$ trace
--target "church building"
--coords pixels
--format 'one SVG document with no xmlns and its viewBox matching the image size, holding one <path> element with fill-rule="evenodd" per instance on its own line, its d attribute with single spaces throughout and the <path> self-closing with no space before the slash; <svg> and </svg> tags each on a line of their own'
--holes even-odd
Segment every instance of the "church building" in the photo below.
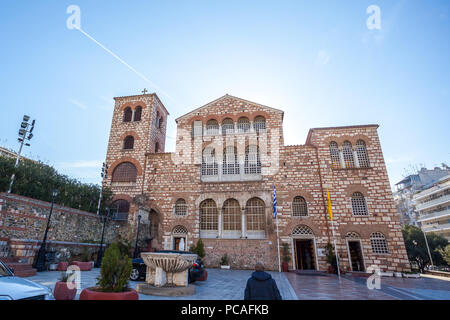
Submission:
<svg viewBox="0 0 450 320">
<path fill-rule="evenodd" d="M 264 262 L 267 269 L 278 270 L 278 240 L 283 261 L 289 259 L 289 270 L 328 270 L 325 247 L 336 239 L 341 268 L 347 271 L 365 271 L 374 265 L 384 271 L 406 271 L 410 269 L 399 220 L 393 199 L 376 124 L 310 129 L 305 143 L 300 145 L 285 145 L 283 134 L 283 111 L 275 108 L 227 95 L 198 108 L 176 119 L 177 129 L 175 152 L 165 152 L 167 123 L 169 112 L 155 93 L 115 98 L 115 103 L 106 160 L 110 170 L 103 183 L 114 192 L 113 207 L 114 219 L 124 224 L 120 232 L 131 241 L 135 240 L 139 224 L 140 246 L 152 250 L 187 250 L 201 238 L 205 245 L 206 256 L 204 262 L 207 267 L 219 267 L 221 259 L 226 253 L 231 269 L 251 269 L 258 260 Z M 328 214 L 327 187 L 331 198 L 333 221 Z M 274 220 L 274 189 L 276 189 L 277 216 Z"/>
</svg>

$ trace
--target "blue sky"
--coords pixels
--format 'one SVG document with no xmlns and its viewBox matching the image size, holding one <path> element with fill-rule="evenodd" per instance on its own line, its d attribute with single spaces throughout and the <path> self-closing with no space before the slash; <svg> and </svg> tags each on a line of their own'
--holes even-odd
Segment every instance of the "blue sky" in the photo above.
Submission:
<svg viewBox="0 0 450 320">
<path fill-rule="evenodd" d="M 81 28 L 159 86 L 170 98 L 157 91 L 170 113 L 166 151 L 174 151 L 175 118 L 226 93 L 284 110 L 285 144 L 304 144 L 309 128 L 314 127 L 380 123 L 379 133 L 392 184 L 399 181 L 407 168 L 422 163 L 429 167 L 445 162 L 450 163 L 450 58 L 450 1 L 444 1 L 206 1 L 13 1 L 3 2 L 0 12 L 1 63 L 0 145 L 17 150 L 16 135 L 23 113 L 36 119 L 35 136 L 24 154 L 55 166 L 59 171 L 86 182 L 99 183 L 101 164 L 105 157 L 113 107 L 113 97 L 138 94 L 145 87 L 153 92 L 154 88 L 77 30 L 69 30 L 66 26 L 66 8 L 73 4 L 81 8 Z M 381 30 L 369 30 L 366 25 L 368 5 L 378 5 L 381 10 Z"/>
</svg>

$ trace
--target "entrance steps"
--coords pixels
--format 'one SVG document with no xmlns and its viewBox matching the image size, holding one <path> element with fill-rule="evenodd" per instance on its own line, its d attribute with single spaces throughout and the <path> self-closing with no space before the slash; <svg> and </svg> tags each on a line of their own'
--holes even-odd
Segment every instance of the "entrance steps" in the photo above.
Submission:
<svg viewBox="0 0 450 320">
<path fill-rule="evenodd" d="M 292 271 L 294 272 L 298 275 L 303 276 L 301 275 L 310 276 L 328 276 L 328 273 L 324 271 L 312 270 L 296 270 Z"/>
<path fill-rule="evenodd" d="M 28 277 L 36 275 L 36 269 L 32 268 L 32 264 L 20 261 L 20 258 L 14 257 L 10 257 L 6 258 L 1 258 L 2 262 L 3 262 L 10 268 L 14 270 L 14 275 L 20 277 Z"/>
</svg>

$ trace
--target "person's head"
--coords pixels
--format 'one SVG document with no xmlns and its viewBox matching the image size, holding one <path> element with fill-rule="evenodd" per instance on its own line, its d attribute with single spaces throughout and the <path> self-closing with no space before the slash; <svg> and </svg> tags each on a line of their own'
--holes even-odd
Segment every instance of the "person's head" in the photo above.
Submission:
<svg viewBox="0 0 450 320">
<path fill-rule="evenodd" d="M 264 271 L 264 264 L 261 262 L 257 262 L 255 265 L 255 270 L 260 272 Z"/>
</svg>

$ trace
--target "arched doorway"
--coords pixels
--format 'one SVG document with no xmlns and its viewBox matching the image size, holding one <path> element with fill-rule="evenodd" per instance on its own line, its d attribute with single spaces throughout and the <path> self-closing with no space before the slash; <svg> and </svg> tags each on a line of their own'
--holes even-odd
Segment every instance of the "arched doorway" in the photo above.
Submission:
<svg viewBox="0 0 450 320">
<path fill-rule="evenodd" d="M 294 268 L 298 270 L 317 270 L 317 258 L 315 238 L 314 234 L 311 228 L 305 225 L 298 225 L 293 229 L 292 233 L 293 249 L 294 247 L 293 254 Z"/>
<path fill-rule="evenodd" d="M 365 270 L 364 259 L 361 241 L 361 238 L 359 234 L 355 232 L 348 232 L 346 235 L 347 248 L 349 261 L 352 271 L 359 271 L 364 272 Z"/>
<path fill-rule="evenodd" d="M 172 233 L 172 250 L 181 251 L 188 251 L 187 244 L 187 238 L 188 232 L 186 228 L 184 226 L 178 225 L 173 228 Z"/>
</svg>

